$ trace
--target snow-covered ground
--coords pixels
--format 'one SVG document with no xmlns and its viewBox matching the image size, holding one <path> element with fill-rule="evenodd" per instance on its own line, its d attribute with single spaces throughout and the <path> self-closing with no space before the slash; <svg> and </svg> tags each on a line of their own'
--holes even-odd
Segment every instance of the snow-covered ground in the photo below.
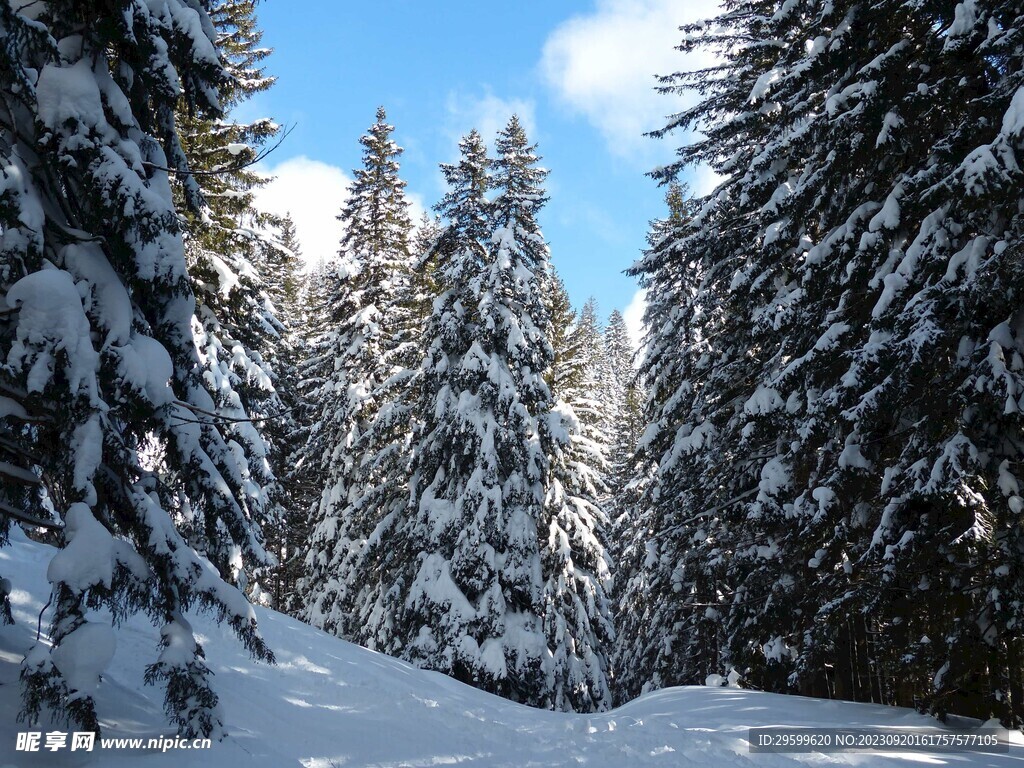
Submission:
<svg viewBox="0 0 1024 768">
<path fill-rule="evenodd" d="M 229 631 L 200 616 L 195 622 L 208 655 L 230 735 L 209 750 L 181 751 L 107 750 L 28 753 L 15 751 L 18 707 L 18 664 L 34 638 L 38 614 L 49 593 L 44 570 L 54 550 L 30 542 L 18 531 L 11 546 L 0 550 L 0 573 L 14 581 L 15 626 L 0 628 L 0 768 L 43 766 L 213 766 L 217 768 L 300 768 L 432 766 L 464 763 L 476 766 L 584 766 L 594 768 L 628 768 L 632 766 L 767 766 L 813 765 L 898 766 L 922 765 L 1024 767 L 1024 745 L 1017 744 L 1005 755 L 917 753 L 889 754 L 750 754 L 745 739 L 747 727 L 764 725 L 935 728 L 935 721 L 907 710 L 758 693 L 731 688 L 677 688 L 656 692 L 603 715 L 565 715 L 523 707 L 352 645 L 275 612 L 258 609 L 260 627 L 278 656 L 277 666 L 252 664 Z M 138 617 L 120 628 L 115 659 L 101 684 L 98 702 L 105 737 L 173 735 L 161 712 L 162 691 L 142 685 L 143 666 L 154 658 L 158 633 Z M 45 723 L 34 730 L 69 730 Z"/>
</svg>

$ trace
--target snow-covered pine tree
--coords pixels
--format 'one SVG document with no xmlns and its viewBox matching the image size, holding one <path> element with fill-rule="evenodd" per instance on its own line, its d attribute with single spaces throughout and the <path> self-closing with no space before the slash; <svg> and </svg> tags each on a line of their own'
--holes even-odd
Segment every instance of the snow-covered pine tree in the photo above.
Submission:
<svg viewBox="0 0 1024 768">
<path fill-rule="evenodd" d="M 100 674 L 113 655 L 117 630 L 92 616 L 93 609 L 106 608 L 117 618 L 143 610 L 161 630 L 161 647 L 146 681 L 166 683 L 165 711 L 183 734 L 218 735 L 222 724 L 204 655 L 185 616 L 186 610 L 208 608 L 223 617 L 254 656 L 271 660 L 248 602 L 190 542 L 211 553 L 232 550 L 243 565 L 267 560 L 254 519 L 262 517 L 261 496 L 249 470 L 254 459 L 224 425 L 218 400 L 232 397 L 229 381 L 215 399 L 205 379 L 192 328 L 195 303 L 169 177 L 190 178 L 173 115 L 180 98 L 199 113 L 218 114 L 217 94 L 225 75 L 214 41 L 215 32 L 202 3 L 171 0 L 155 5 L 138 2 L 103 4 L 62 1 L 0 6 L 0 88 L 5 100 L 0 201 L 0 379 L 3 521 L 50 517 L 63 520 L 62 543 L 47 572 L 53 586 L 49 637 L 32 648 L 22 666 L 25 719 L 34 720 L 45 706 L 90 730 L 99 727 L 93 700 Z M 194 185 L 186 190 L 185 202 L 197 210 L 203 201 Z"/>
<path fill-rule="evenodd" d="M 929 5 L 904 0 L 873 3 L 733 2 L 715 22 L 690 28 L 684 47 L 711 46 L 722 54 L 720 66 L 665 80 L 668 88 L 694 86 L 706 97 L 667 128 L 700 127 L 706 137 L 680 150 L 680 164 L 707 162 L 725 179 L 668 250 L 697 287 L 697 298 L 677 304 L 684 322 L 700 324 L 697 333 L 679 333 L 678 415 L 662 421 L 661 505 L 685 510 L 675 533 L 662 527 L 662 535 L 701 557 L 682 564 L 678 614 L 719 614 L 725 657 L 758 685 L 962 712 L 1019 725 L 1024 717 L 1022 606 L 1024 531 L 1019 483 L 1022 371 L 1020 308 L 1024 135 L 1024 8 L 1007 0 Z M 654 280 L 660 265 L 652 260 L 639 269 Z"/>
<path fill-rule="evenodd" d="M 604 541 L 607 517 L 603 509 L 604 446 L 590 433 L 590 411 L 573 409 L 588 404 L 579 396 L 568 402 L 555 402 L 542 378 L 536 381 L 538 394 L 548 396 L 548 430 L 541 424 L 540 440 L 551 437 L 547 449 L 550 467 L 546 483 L 543 515 L 538 528 L 544 603 L 543 627 L 551 658 L 551 707 L 559 710 L 596 711 L 611 707 L 610 674 L 606 653 L 614 634 L 607 592 L 611 585 L 611 572 Z M 492 206 L 493 245 L 498 266 L 511 272 L 502 282 L 515 284 L 524 265 L 536 278 L 531 291 L 523 297 L 534 302 L 535 309 L 524 315 L 521 325 L 528 331 L 522 344 L 530 344 L 533 330 L 550 367 L 555 359 L 550 343 L 552 330 L 543 295 L 551 257 L 536 216 L 547 199 L 542 183 L 548 173 L 540 167 L 535 145 L 530 145 L 518 118 L 514 116 L 496 138 L 496 157 L 492 162 L 492 187 L 496 193 Z M 587 354 L 582 380 L 583 387 L 601 373 L 600 365 L 607 360 L 599 333 L 584 339 L 582 348 Z M 542 359 L 536 355 L 528 364 L 535 379 L 546 372 L 531 366 Z M 513 345 L 518 341 L 512 333 L 509 340 Z"/>
<path fill-rule="evenodd" d="M 695 301 L 703 298 L 712 310 L 712 298 L 695 292 L 696 267 L 678 245 L 694 211 L 682 186 L 671 185 L 666 196 L 668 215 L 652 223 L 644 256 L 632 269 L 647 294 L 645 321 L 647 332 L 639 376 L 647 388 L 643 414 L 648 426 L 636 447 L 634 470 L 639 475 L 619 493 L 620 507 L 614 538 L 623 544 L 617 563 L 617 643 L 613 657 L 617 675 L 617 701 L 629 700 L 644 691 L 669 685 L 703 683 L 708 674 L 722 672 L 719 654 L 720 616 L 707 592 L 698 589 L 696 573 L 682 570 L 709 559 L 700 547 L 707 537 L 681 526 L 702 503 L 687 496 L 688 486 L 678 480 L 678 453 L 690 450 L 691 441 L 703 438 L 690 427 L 681 428 L 692 404 L 691 385 L 687 382 L 688 350 L 692 347 L 697 372 L 713 361 L 701 332 L 711 325 Z"/>
<path fill-rule="evenodd" d="M 604 506 L 608 502 L 606 445 L 602 424 L 605 414 L 593 397 L 602 384 L 600 369 L 604 356 L 596 321 L 596 302 L 590 301 L 583 318 L 577 318 L 560 278 L 551 270 L 547 291 L 554 356 L 548 379 L 551 383 L 555 414 L 567 432 L 553 442 L 548 494 L 548 540 L 542 550 L 546 559 L 552 609 L 546 622 L 549 632 L 569 624 L 574 644 L 567 643 L 565 638 L 548 638 L 556 655 L 556 669 L 565 668 L 555 682 L 555 708 L 579 711 L 598 711 L 611 708 L 611 673 L 608 654 L 615 637 L 608 595 L 612 586 L 612 568 L 605 544 L 609 522 Z"/>
<path fill-rule="evenodd" d="M 335 257 L 320 263 L 305 279 L 301 294 L 305 309 L 301 330 L 303 337 L 303 357 L 298 365 L 299 421 L 300 426 L 299 445 L 292 458 L 293 474 L 298 481 L 299 497 L 308 504 L 305 510 L 302 575 L 297 587 L 300 616 L 305 604 L 305 595 L 310 587 L 305 578 L 312 526 L 316 524 L 321 494 L 327 484 L 328 471 L 333 461 L 328 446 L 332 435 L 337 431 L 334 419 L 338 412 L 321 409 L 320 402 L 332 393 L 336 374 L 337 328 L 357 311 L 350 299 L 348 286 L 352 268 Z"/>
<path fill-rule="evenodd" d="M 492 165 L 477 131 L 462 139 L 460 163 L 441 167 L 451 188 L 437 208 L 448 221 L 431 254 L 432 274 L 440 291 L 426 329 L 417 430 L 413 446 L 410 505 L 386 545 L 378 544 L 386 634 L 377 647 L 517 701 L 543 707 L 604 707 L 607 702 L 606 664 L 599 641 L 610 629 L 601 579 L 608 568 L 594 532 L 598 517 L 560 483 L 552 485 L 551 456 L 559 463 L 570 437 L 564 423 L 570 415 L 555 410 L 545 378 L 553 358 L 543 288 L 547 285 L 548 253 L 535 214 L 545 200 L 537 158 L 516 118 L 498 135 L 498 157 Z M 489 189 L 498 191 L 493 204 L 486 199 Z"/>
<path fill-rule="evenodd" d="M 607 380 L 604 386 L 609 402 L 605 407 L 612 418 L 608 432 L 606 480 L 609 491 L 604 505 L 609 518 L 609 553 L 616 565 L 627 559 L 625 549 L 635 545 L 636 531 L 632 530 L 631 519 L 637 512 L 637 503 L 643 483 L 649 476 L 649 465 L 636 464 L 636 449 L 646 424 L 643 418 L 640 383 L 634 365 L 635 353 L 623 315 L 617 310 L 613 310 L 603 333 L 604 350 L 607 361 Z M 616 586 L 620 587 L 629 580 L 616 566 Z M 617 595 L 613 595 L 613 602 L 617 602 Z"/>
<path fill-rule="evenodd" d="M 407 505 L 407 473 L 411 404 L 406 396 L 418 359 L 411 271 L 411 224 L 398 162 L 402 151 L 391 138 L 394 128 L 386 122 L 384 108 L 379 108 L 369 132 L 359 140 L 363 147 L 363 167 L 356 170 L 340 219 L 346 227 L 339 258 L 351 271 L 344 288 L 352 313 L 333 326 L 334 371 L 314 399 L 322 420 L 330 419 L 322 464 L 327 470 L 327 483 L 318 505 L 308 553 L 303 614 L 311 624 L 348 638 L 373 634 L 360 616 L 378 604 L 376 566 L 362 557 L 366 542 L 381 520 Z"/>
<path fill-rule="evenodd" d="M 579 346 L 581 379 L 579 388 L 573 395 L 572 405 L 581 423 L 585 436 L 595 452 L 592 464 L 599 473 L 604 496 L 608 495 L 611 467 L 609 460 L 618 418 L 617 385 L 608 351 L 604 341 L 604 330 L 601 323 L 599 306 L 592 296 L 583 305 L 573 331 Z"/>
<path fill-rule="evenodd" d="M 627 484 L 634 479 L 632 459 L 640 437 L 646 425 L 643 421 L 640 386 L 634 365 L 635 351 L 622 313 L 616 309 L 611 312 L 604 331 L 604 342 L 609 365 L 615 418 L 612 426 L 611 443 L 609 452 L 610 484 L 614 496 L 618 497 Z"/>
<path fill-rule="evenodd" d="M 624 383 L 630 382 L 634 379 L 633 370 L 633 364 L 635 353 L 629 334 L 624 317 L 619 310 L 615 309 L 610 314 L 604 331 L 605 343 L 613 374 L 617 381 Z"/>
<path fill-rule="evenodd" d="M 550 337 L 553 353 L 553 360 L 546 379 L 554 399 L 566 399 L 568 393 L 578 388 L 582 372 L 579 338 L 572 332 L 578 319 L 563 281 L 555 268 L 551 265 L 547 278 L 547 284 L 544 291 L 545 303 L 550 322 Z"/>
<path fill-rule="evenodd" d="M 433 311 L 433 301 L 440 292 L 435 277 L 436 265 L 432 256 L 436 244 L 443 231 L 440 218 L 436 213 L 432 218 L 424 211 L 415 229 L 412 241 L 412 251 L 413 255 L 412 270 L 413 311 L 419 328 L 423 328 Z M 420 345 L 422 353 L 422 334 L 420 334 Z"/>
<path fill-rule="evenodd" d="M 475 130 L 460 142 L 460 163 L 441 167 L 451 189 L 437 207 L 448 223 L 434 250 L 434 277 L 441 291 L 426 329 L 419 430 L 414 443 L 409 512 L 382 565 L 391 612 L 392 635 L 380 648 L 514 700 L 543 705 L 549 701 L 537 528 L 543 507 L 547 457 L 542 447 L 540 411 L 548 405 L 549 393 L 541 378 L 551 359 L 545 334 L 546 316 L 539 302 L 537 265 L 527 262 L 528 252 L 513 265 L 513 253 L 501 263 L 495 257 L 490 206 L 486 196 L 490 187 L 489 162 L 480 136 Z"/>
<path fill-rule="evenodd" d="M 294 379 L 282 377 L 288 364 L 281 357 L 287 346 L 287 331 L 270 296 L 270 285 L 288 255 L 267 232 L 278 220 L 256 209 L 253 191 L 268 181 L 250 168 L 261 148 L 280 131 L 269 118 L 243 124 L 231 119 L 231 111 L 273 85 L 275 79 L 264 74 L 261 63 L 271 52 L 259 47 L 262 35 L 255 18 L 255 0 L 217 0 L 211 4 L 210 16 L 217 34 L 215 39 L 229 75 L 219 87 L 222 116 L 196 114 L 183 99 L 179 104 L 177 118 L 183 149 L 192 174 L 182 179 L 178 197 L 198 190 L 205 205 L 194 213 L 184 208 L 186 255 L 197 301 L 195 333 L 208 384 L 216 396 L 221 413 L 232 420 L 225 425 L 251 458 L 252 492 L 263 494 L 266 519 L 261 522 L 267 532 L 280 528 L 290 501 L 277 475 L 287 471 L 285 436 L 294 432 L 279 390 L 294 389 Z M 270 602 L 271 596 L 260 583 L 272 579 L 266 568 L 251 574 L 240 571 L 231 551 L 204 551 L 201 534 L 195 545 L 260 602 Z"/>
<path fill-rule="evenodd" d="M 300 384 L 300 366 L 307 357 L 308 345 L 304 333 L 307 313 L 303 305 L 304 278 L 302 274 L 301 248 L 292 216 L 288 213 L 281 219 L 277 246 L 263 251 L 265 258 L 259 265 L 274 315 L 280 322 L 283 331 L 274 338 L 276 348 L 272 352 L 275 389 L 283 409 L 263 423 L 263 431 L 271 443 L 274 474 L 280 486 L 278 493 L 283 512 L 266 532 L 268 548 L 279 562 L 263 576 L 271 603 L 277 610 L 292 612 L 298 611 L 297 581 L 300 577 L 308 532 L 308 511 L 314 497 L 307 476 L 293 464 L 305 442 L 307 405 L 303 399 Z"/>
<path fill-rule="evenodd" d="M 270 297 L 286 318 L 296 318 L 292 324 L 298 327 L 301 316 L 301 295 L 305 281 L 302 272 L 302 251 L 293 217 L 290 212 L 280 218 L 278 230 L 278 243 L 280 247 L 272 252 L 273 259 L 265 265 L 267 288 Z"/>
</svg>

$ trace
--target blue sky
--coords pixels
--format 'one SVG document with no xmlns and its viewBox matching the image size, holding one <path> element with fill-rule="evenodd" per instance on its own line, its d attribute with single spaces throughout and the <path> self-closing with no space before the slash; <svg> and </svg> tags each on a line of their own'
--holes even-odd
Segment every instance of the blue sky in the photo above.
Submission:
<svg viewBox="0 0 1024 768">
<path fill-rule="evenodd" d="M 496 3 L 464 0 L 380 0 L 374 4 L 308 0 L 300 8 L 283 0 L 269 0 L 258 7 L 265 45 L 276 49 L 266 68 L 280 79 L 275 87 L 246 106 L 242 117 L 266 115 L 295 128 L 284 144 L 267 160 L 267 170 L 279 178 L 260 198 L 266 208 L 292 210 L 307 257 L 334 251 L 339 234 L 333 215 L 340 208 L 351 169 L 360 162 L 358 138 L 372 122 L 376 106 L 385 105 L 398 142 L 406 149 L 401 172 L 418 207 L 430 208 L 444 192 L 438 164 L 456 159 L 458 137 L 476 127 L 489 139 L 514 111 L 523 119 L 549 170 L 549 203 L 541 219 L 554 261 L 577 305 L 594 295 L 604 312 L 629 307 L 634 324 L 642 306 L 633 280 L 621 273 L 640 255 L 649 219 L 661 215 L 663 192 L 644 172 L 671 159 L 676 140 L 655 141 L 641 136 L 683 105 L 681 99 L 654 94 L 654 74 L 685 68 L 691 63 L 673 49 L 679 38 L 678 25 L 714 11 L 708 0 L 558 0 L 554 2 Z M 708 186 L 698 174 L 696 187 Z"/>
</svg>

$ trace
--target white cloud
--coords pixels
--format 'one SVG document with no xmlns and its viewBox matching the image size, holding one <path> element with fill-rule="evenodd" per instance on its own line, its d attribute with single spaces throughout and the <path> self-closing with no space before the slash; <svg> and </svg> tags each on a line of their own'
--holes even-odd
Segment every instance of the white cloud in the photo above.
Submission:
<svg viewBox="0 0 1024 768">
<path fill-rule="evenodd" d="M 347 190 L 352 179 L 338 167 L 302 156 L 283 161 L 277 166 L 260 170 L 274 177 L 270 183 L 256 192 L 256 203 L 262 210 L 281 215 L 291 213 L 303 255 L 308 267 L 313 267 L 337 253 L 343 229 L 336 218 L 347 197 Z"/>
<path fill-rule="evenodd" d="M 665 125 L 665 115 L 679 111 L 689 102 L 683 97 L 661 95 L 654 91 L 655 76 L 704 67 L 713 61 L 708 54 L 683 54 L 674 49 L 683 38 L 678 26 L 715 15 L 719 6 L 715 0 L 599 0 L 593 13 L 572 17 L 556 28 L 546 41 L 541 62 L 542 73 L 550 87 L 574 110 L 581 113 L 602 133 L 612 152 L 624 157 L 649 162 L 650 156 L 657 149 L 655 141 L 646 138 L 641 134 Z"/>
<path fill-rule="evenodd" d="M 725 177 L 721 176 L 711 168 L 705 165 L 702 165 L 690 171 L 690 185 L 692 193 L 698 196 L 704 196 L 710 194 Z"/>
<path fill-rule="evenodd" d="M 432 211 L 429 211 L 422 195 L 416 192 L 406 189 L 406 197 L 410 205 L 409 212 L 414 225 L 418 225 L 424 212 L 429 213 L 431 218 L 433 217 Z"/>
<path fill-rule="evenodd" d="M 505 126 L 512 115 L 517 115 L 530 141 L 536 141 L 535 105 L 533 101 L 515 98 L 504 99 L 487 91 L 481 98 L 453 92 L 449 94 L 446 105 L 448 116 L 447 129 L 450 137 L 457 142 L 474 127 L 488 144 L 492 144 L 495 136 Z"/>
<path fill-rule="evenodd" d="M 281 215 L 291 213 L 307 268 L 313 268 L 337 253 L 344 229 L 337 217 L 347 198 L 351 177 L 339 167 L 303 156 L 298 156 L 284 161 L 273 167 L 260 169 L 264 174 L 275 177 L 268 185 L 256 191 L 255 202 L 264 211 Z M 408 197 L 411 204 L 410 214 L 416 223 L 424 209 L 422 199 L 418 194 L 409 192 Z"/>
<path fill-rule="evenodd" d="M 646 330 L 644 323 L 644 316 L 647 306 L 646 291 L 641 289 L 636 292 L 627 306 L 622 313 L 630 339 L 635 349 L 641 350 L 643 346 L 643 340 Z M 636 359 L 640 359 L 639 354 Z"/>
</svg>

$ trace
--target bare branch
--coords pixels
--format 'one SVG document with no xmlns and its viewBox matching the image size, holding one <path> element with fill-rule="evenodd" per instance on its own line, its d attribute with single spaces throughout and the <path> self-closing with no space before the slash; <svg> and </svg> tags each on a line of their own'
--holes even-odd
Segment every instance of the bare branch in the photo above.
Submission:
<svg viewBox="0 0 1024 768">
<path fill-rule="evenodd" d="M 249 417 L 233 417 L 209 411 L 179 400 L 175 400 L 173 404 L 197 414 L 207 416 L 221 423 L 261 423 L 265 421 L 280 418 L 298 409 L 298 407 L 290 408 L 280 412 L 259 417 L 254 419 Z M 172 416 L 184 423 L 190 423 L 207 424 L 207 422 L 189 420 L 177 415 Z"/>
<path fill-rule="evenodd" d="M 37 527 L 45 528 L 51 530 L 60 530 L 64 528 L 63 524 L 50 520 L 46 520 L 17 509 L 0 501 L 0 514 L 25 524 Z"/>
<path fill-rule="evenodd" d="M 273 145 L 260 151 L 252 160 L 221 168 L 208 170 L 175 169 L 144 161 L 142 165 L 147 168 L 164 172 L 179 176 L 217 176 L 237 172 L 255 165 L 261 162 L 279 147 L 296 126 L 293 125 L 285 130 L 278 141 Z"/>
<path fill-rule="evenodd" d="M 0 475 L 16 483 L 24 485 L 42 485 L 42 481 L 32 472 L 21 467 L 7 462 L 0 461 Z"/>
</svg>

